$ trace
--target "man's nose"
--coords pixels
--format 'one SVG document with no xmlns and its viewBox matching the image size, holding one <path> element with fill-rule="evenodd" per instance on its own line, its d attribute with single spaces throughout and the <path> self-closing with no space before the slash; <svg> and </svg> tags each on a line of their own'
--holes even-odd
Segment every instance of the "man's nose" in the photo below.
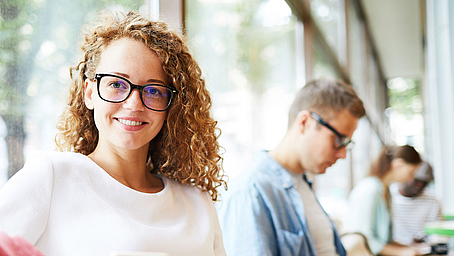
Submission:
<svg viewBox="0 0 454 256">
<path fill-rule="evenodd" d="M 342 149 L 337 150 L 336 155 L 338 158 L 345 159 L 347 154 L 347 148 L 346 146 L 344 147 L 340 148 Z"/>
</svg>

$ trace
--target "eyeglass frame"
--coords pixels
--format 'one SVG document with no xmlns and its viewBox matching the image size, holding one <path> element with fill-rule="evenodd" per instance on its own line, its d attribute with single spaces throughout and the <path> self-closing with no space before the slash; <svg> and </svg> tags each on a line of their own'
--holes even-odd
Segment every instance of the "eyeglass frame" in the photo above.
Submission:
<svg viewBox="0 0 454 256">
<path fill-rule="evenodd" d="M 335 129 L 335 128 L 328 124 L 328 122 L 323 119 L 317 114 L 313 112 L 310 112 L 311 116 L 318 122 L 333 132 L 337 137 L 337 138 L 333 146 L 335 150 L 339 150 L 347 146 L 347 150 L 351 150 L 355 144 L 355 142 L 351 140 L 348 136 L 342 134 Z M 342 146 L 336 146 L 336 144 L 339 144 L 339 141 L 345 141 L 340 145 Z"/>
<path fill-rule="evenodd" d="M 117 75 L 105 73 L 96 73 L 95 76 L 92 81 L 96 79 L 97 86 L 98 96 L 103 100 L 107 102 L 114 103 L 120 103 L 126 101 L 131 95 L 133 91 L 133 90 L 137 89 L 139 92 L 141 101 L 144 106 L 148 109 L 159 112 L 163 112 L 168 110 L 173 100 L 173 99 L 178 92 L 177 90 L 173 88 L 166 85 L 153 83 L 144 85 L 138 85 L 134 84 L 127 79 L 123 77 Z M 108 100 L 102 97 L 99 88 L 101 79 L 106 76 L 109 76 L 118 78 L 123 80 L 127 82 L 130 86 L 130 90 L 128 94 L 124 99 L 120 101 L 116 101 Z M 169 101 L 165 109 L 163 110 L 158 110 L 148 107 L 144 102 L 142 94 L 144 88 L 149 86 L 158 86 L 163 87 L 169 90 L 170 92 L 170 96 Z"/>
</svg>

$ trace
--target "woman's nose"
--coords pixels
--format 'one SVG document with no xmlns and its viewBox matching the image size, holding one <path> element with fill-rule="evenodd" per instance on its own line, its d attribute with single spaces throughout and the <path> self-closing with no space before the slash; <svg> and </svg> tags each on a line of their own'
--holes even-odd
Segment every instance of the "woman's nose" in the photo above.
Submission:
<svg viewBox="0 0 454 256">
<path fill-rule="evenodd" d="M 143 111 L 145 108 L 143 104 L 141 99 L 140 92 L 136 89 L 134 89 L 131 93 L 131 94 L 123 103 L 123 107 L 127 109 L 129 109 L 133 111 Z"/>
</svg>

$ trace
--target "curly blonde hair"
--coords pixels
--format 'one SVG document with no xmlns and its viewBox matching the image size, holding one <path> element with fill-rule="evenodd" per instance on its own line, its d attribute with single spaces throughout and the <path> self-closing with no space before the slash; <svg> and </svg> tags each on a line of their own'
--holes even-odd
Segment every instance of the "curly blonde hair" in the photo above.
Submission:
<svg viewBox="0 0 454 256">
<path fill-rule="evenodd" d="M 151 21 L 136 12 L 120 13 L 102 12 L 100 22 L 92 26 L 85 27 L 82 45 L 83 57 L 77 65 L 70 68 L 71 81 L 66 108 L 58 120 L 57 127 L 59 131 L 55 138 L 58 151 L 71 151 L 87 155 L 93 152 L 98 142 L 98 131 L 94 122 L 93 110 L 89 110 L 84 103 L 84 81 L 88 78 L 93 79 L 102 53 L 112 42 L 122 38 L 130 38 L 144 43 L 159 56 L 168 81 L 178 92 L 168 112 L 166 121 L 158 135 L 149 144 L 148 164 L 153 173 L 159 173 L 182 184 L 191 184 L 210 194 L 213 201 L 217 200 L 218 196 L 217 188 L 223 185 L 226 187 L 222 167 L 222 159 L 219 153 L 220 147 L 217 141 L 221 131 L 216 127 L 217 123 L 210 115 L 211 98 L 201 74 L 201 70 L 189 52 L 186 41 L 179 36 L 162 21 Z"/>
</svg>

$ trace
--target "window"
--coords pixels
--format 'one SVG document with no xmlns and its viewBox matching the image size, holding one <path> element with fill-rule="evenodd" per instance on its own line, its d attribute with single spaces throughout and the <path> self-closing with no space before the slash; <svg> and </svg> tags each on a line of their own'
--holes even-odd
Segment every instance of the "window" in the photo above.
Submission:
<svg viewBox="0 0 454 256">
<path fill-rule="evenodd" d="M 343 4 L 343 0 L 309 0 L 311 12 L 312 16 L 321 30 L 328 45 L 332 47 L 333 51 L 337 51 L 342 50 L 340 46 L 340 29 L 344 29 L 343 18 L 344 9 L 342 11 Z"/>
<path fill-rule="evenodd" d="M 286 132 L 287 126 L 287 113 L 298 86 L 302 86 L 301 76 L 305 70 L 301 66 L 302 38 L 298 38 L 298 22 L 284 0 L 227 0 L 221 1 L 197 0 L 187 0 L 186 5 L 186 30 L 195 57 L 202 69 L 213 100 L 213 113 L 222 131 L 219 143 L 225 148 L 224 161 L 224 169 L 231 179 L 247 166 L 253 157 L 255 150 L 274 148 Z"/>
<path fill-rule="evenodd" d="M 97 11 L 105 8 L 122 11 L 129 10 L 139 10 L 143 12 L 148 12 L 148 8 L 143 0 L 88 0 L 84 1 L 60 0 L 37 0 L 31 1 L 9 0 L 0 4 L 0 101 L 0 187 L 6 180 L 8 171 L 10 176 L 22 167 L 28 152 L 38 149 L 51 150 L 55 148 L 54 139 L 57 118 L 63 109 L 65 99 L 66 87 L 69 83 L 69 67 L 77 64 L 78 50 L 81 26 L 97 17 Z"/>
</svg>

